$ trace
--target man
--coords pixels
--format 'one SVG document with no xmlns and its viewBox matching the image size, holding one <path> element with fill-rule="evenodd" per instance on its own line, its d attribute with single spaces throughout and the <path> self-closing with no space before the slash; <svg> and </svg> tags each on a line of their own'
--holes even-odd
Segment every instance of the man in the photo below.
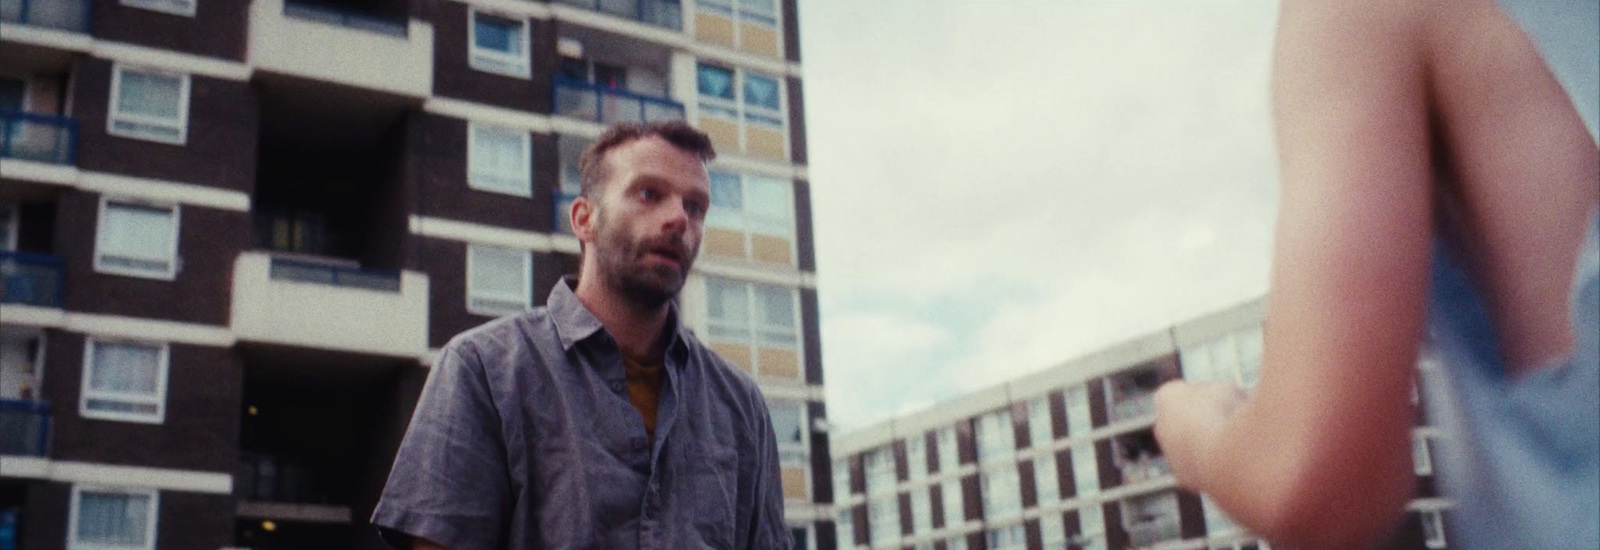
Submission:
<svg viewBox="0 0 1600 550">
<path fill-rule="evenodd" d="M 372 522 L 395 548 L 469 550 L 720 548 L 785 549 L 792 544 L 785 526 L 775 438 L 764 399 L 751 379 L 711 352 L 684 327 L 674 302 L 696 257 L 710 200 L 706 164 L 715 154 L 707 136 L 680 121 L 647 125 L 623 124 L 609 129 L 581 156 L 582 191 L 568 213 L 584 253 L 577 281 L 567 278 L 556 284 L 546 307 L 486 324 L 456 337 L 444 348 L 427 381 Z"/>
</svg>

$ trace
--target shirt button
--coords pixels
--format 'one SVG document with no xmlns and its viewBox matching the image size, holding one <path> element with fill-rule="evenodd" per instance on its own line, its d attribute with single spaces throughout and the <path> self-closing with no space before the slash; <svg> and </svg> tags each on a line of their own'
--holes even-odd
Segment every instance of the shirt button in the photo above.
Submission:
<svg viewBox="0 0 1600 550">
<path fill-rule="evenodd" d="M 614 392 L 619 393 L 623 393 L 625 388 L 624 382 L 620 381 L 616 381 L 611 383 L 610 387 Z"/>
<path fill-rule="evenodd" d="M 644 450 L 646 444 L 644 438 L 638 437 L 634 437 L 631 441 L 631 445 L 635 451 L 640 451 Z"/>
</svg>

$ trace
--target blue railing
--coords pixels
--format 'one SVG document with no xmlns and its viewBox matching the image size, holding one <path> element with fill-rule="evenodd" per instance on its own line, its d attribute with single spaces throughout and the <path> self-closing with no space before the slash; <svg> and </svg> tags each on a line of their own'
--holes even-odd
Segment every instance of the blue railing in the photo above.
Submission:
<svg viewBox="0 0 1600 550">
<path fill-rule="evenodd" d="M 572 202 L 580 195 L 578 193 L 561 190 L 554 191 L 553 199 L 555 228 L 558 233 L 570 235 L 574 234 L 571 226 L 569 213 Z"/>
<path fill-rule="evenodd" d="M 684 119 L 684 108 L 682 104 L 663 97 L 649 96 L 559 77 L 554 82 L 554 102 L 556 115 L 582 119 L 607 124 L 619 122 L 652 122 Z"/>
<path fill-rule="evenodd" d="M 679 0 L 555 0 L 560 3 L 588 10 L 606 13 L 656 26 L 674 30 L 682 30 L 682 8 Z"/>
<path fill-rule="evenodd" d="M 43 27 L 79 33 L 87 33 L 89 28 L 91 0 L 0 0 L 0 21 Z"/>
<path fill-rule="evenodd" d="M 290 17 L 344 27 L 356 30 L 378 33 L 403 38 L 408 37 L 408 22 L 405 18 L 391 17 L 353 12 L 335 7 L 302 2 L 289 1 L 284 4 L 284 15 Z"/>
<path fill-rule="evenodd" d="M 46 307 L 59 307 L 61 303 L 63 260 L 56 256 L 23 252 L 0 251 L 0 286 L 0 302 Z"/>
<path fill-rule="evenodd" d="M 76 120 L 69 118 L 12 111 L 0 110 L 0 157 L 49 163 L 70 165 L 75 163 L 75 150 L 78 125 Z"/>
<path fill-rule="evenodd" d="M 390 292 L 399 292 L 401 287 L 400 273 L 396 271 L 387 271 L 335 266 L 285 258 L 273 257 L 271 261 L 269 275 L 270 279 L 303 282 Z"/>
<path fill-rule="evenodd" d="M 47 456 L 51 416 L 51 407 L 49 402 L 0 399 L 0 455 L 15 455 L 41 457 Z"/>
</svg>

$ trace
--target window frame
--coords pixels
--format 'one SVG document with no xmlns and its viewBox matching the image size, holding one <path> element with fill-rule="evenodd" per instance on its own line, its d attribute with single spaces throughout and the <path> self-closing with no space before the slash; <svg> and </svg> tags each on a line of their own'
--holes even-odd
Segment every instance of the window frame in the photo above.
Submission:
<svg viewBox="0 0 1600 550">
<path fill-rule="evenodd" d="M 189 128 L 192 76 L 187 73 L 182 73 L 150 67 L 119 63 L 115 63 L 112 68 L 112 75 L 106 121 L 108 135 L 125 138 L 182 146 L 187 145 L 187 136 Z M 125 72 L 131 72 L 179 79 L 177 119 L 175 122 L 139 114 L 120 114 L 120 100 L 122 93 L 123 76 Z M 168 138 L 119 129 L 116 124 L 119 120 L 136 124 L 169 127 L 175 128 L 178 132 L 177 138 Z"/>
<path fill-rule="evenodd" d="M 1447 548 L 1447 540 L 1441 510 L 1424 510 L 1419 513 L 1424 537 L 1424 544 L 1427 548 L 1435 550 Z M 1433 526 L 1433 533 L 1436 537 L 1429 535 L 1429 525 Z"/>
<path fill-rule="evenodd" d="M 182 225 L 180 205 L 155 203 L 136 199 L 101 195 L 96 223 L 93 263 L 93 270 L 99 273 L 168 281 L 175 281 L 178 270 L 181 230 Z M 149 271 L 111 265 L 107 265 L 103 260 L 108 256 L 103 249 L 102 236 L 107 227 L 105 223 L 107 211 L 113 204 L 137 208 L 156 210 L 165 209 L 170 212 L 172 223 L 171 235 L 168 253 L 167 269 L 163 272 Z"/>
<path fill-rule="evenodd" d="M 751 374 L 758 377 L 770 377 L 785 380 L 804 379 L 805 352 L 803 341 L 804 331 L 799 288 L 720 276 L 708 276 L 703 278 L 704 302 L 703 317 L 708 341 L 748 347 L 752 350 L 762 347 L 794 351 L 796 355 L 799 378 L 781 377 L 764 373 L 763 364 L 751 364 Z M 713 286 L 742 288 L 746 308 L 744 312 L 746 319 L 744 326 L 718 318 L 712 310 Z M 766 324 L 760 314 L 758 287 L 766 287 L 782 291 L 788 296 L 791 316 L 790 323 L 787 327 Z M 780 328 L 786 329 L 792 337 L 781 344 L 764 338 L 764 334 L 774 333 Z"/>
<path fill-rule="evenodd" d="M 1419 476 L 1430 476 L 1434 474 L 1434 468 L 1431 453 L 1431 445 L 1426 435 L 1415 433 L 1412 434 L 1412 445 L 1414 473 Z"/>
<path fill-rule="evenodd" d="M 532 199 L 534 161 L 532 152 L 531 133 L 525 131 L 488 123 L 469 122 L 467 126 L 467 146 L 466 179 L 470 189 Z M 484 154 L 479 147 L 480 140 L 478 136 L 480 131 L 487 132 L 500 132 L 518 137 L 522 172 L 514 176 L 520 179 L 516 189 L 501 187 L 486 181 L 480 181 L 479 176 L 508 178 L 513 176 L 509 174 L 494 174 L 476 166 L 483 161 Z"/>
<path fill-rule="evenodd" d="M 128 546 L 113 546 L 77 541 L 82 497 L 84 492 L 118 494 L 134 497 L 142 496 L 149 497 L 146 522 L 145 543 L 140 548 L 147 550 L 155 550 L 158 536 L 157 529 L 159 525 L 160 499 L 160 491 L 154 489 L 121 487 L 81 484 L 73 484 L 71 492 L 67 533 L 67 550 L 128 550 Z"/>
<path fill-rule="evenodd" d="M 532 309 L 534 300 L 532 289 L 533 261 L 532 252 L 528 250 L 484 244 L 471 243 L 467 244 L 466 268 L 466 280 L 465 304 L 466 310 L 471 314 L 496 318 L 519 314 L 511 312 L 476 309 L 473 304 L 474 298 L 479 291 L 475 292 L 474 285 L 476 271 L 474 259 L 480 250 L 492 249 L 503 252 L 520 253 L 523 260 L 522 269 L 523 275 L 520 287 L 523 291 L 524 311 Z M 503 300 L 509 303 L 513 297 L 507 296 L 495 296 L 476 296 L 492 300 Z"/>
<path fill-rule="evenodd" d="M 130 7 L 192 18 L 196 17 L 199 0 L 119 0 L 121 5 Z M 182 4 L 187 6 L 174 6 L 174 4 Z"/>
<path fill-rule="evenodd" d="M 5 231 L 5 238 L 0 240 L 0 250 L 7 251 L 16 251 L 18 244 L 18 233 L 20 229 L 20 206 L 13 202 L 0 202 L 0 213 L 8 213 L 1 224 Z"/>
<path fill-rule="evenodd" d="M 776 433 L 776 425 L 774 424 L 774 433 L 779 454 L 779 461 L 780 467 L 800 468 L 805 469 L 809 480 L 810 438 L 808 426 L 809 407 L 807 401 L 800 401 L 774 398 L 769 403 L 769 412 L 780 407 L 792 407 L 799 412 L 798 419 L 799 423 L 800 441 L 796 443 L 786 442 L 784 437 Z M 784 462 L 784 455 L 786 451 L 797 451 L 802 457 L 798 462 L 792 463 Z"/>
<path fill-rule="evenodd" d="M 164 424 L 170 377 L 170 343 L 92 336 L 86 337 L 82 365 L 78 411 L 80 418 L 150 424 Z M 155 396 L 147 400 L 141 398 L 130 400 L 126 395 L 110 394 L 91 389 L 91 381 L 96 347 L 103 344 L 152 348 L 158 348 Z M 91 400 L 117 401 L 123 403 L 153 404 L 157 411 L 152 415 L 115 411 L 92 410 L 88 405 Z"/>
<path fill-rule="evenodd" d="M 467 52 L 469 68 L 477 71 L 520 79 L 528 80 L 532 78 L 531 63 L 531 29 L 527 18 L 514 16 L 475 8 L 468 8 L 468 45 Z M 521 22 L 518 34 L 521 48 L 521 55 L 509 54 L 505 52 L 480 47 L 477 40 L 477 19 L 479 15 L 511 21 Z"/>
<path fill-rule="evenodd" d="M 696 63 L 696 78 L 695 93 L 696 119 L 708 116 L 708 111 L 723 111 L 709 115 L 721 121 L 734 124 L 739 128 L 739 154 L 743 155 L 747 145 L 746 129 L 753 126 L 749 121 L 749 110 L 745 90 L 748 68 L 699 59 Z M 783 136 L 785 159 L 793 154 L 790 131 L 791 122 L 788 115 L 787 79 L 783 76 L 754 71 L 758 76 L 774 81 L 776 85 L 777 107 L 774 111 L 763 107 L 757 108 L 757 116 L 769 116 L 782 122 L 778 126 L 754 124 L 757 128 L 777 132 Z M 703 67 L 710 67 L 730 73 L 730 85 L 733 97 L 729 98 L 701 93 L 699 75 Z"/>
</svg>

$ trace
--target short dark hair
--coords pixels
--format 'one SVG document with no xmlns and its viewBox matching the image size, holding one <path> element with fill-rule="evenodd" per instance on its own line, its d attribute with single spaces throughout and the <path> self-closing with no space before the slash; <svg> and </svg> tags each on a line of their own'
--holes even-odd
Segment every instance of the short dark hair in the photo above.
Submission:
<svg viewBox="0 0 1600 550">
<path fill-rule="evenodd" d="M 606 176 L 603 163 L 605 155 L 611 150 L 635 140 L 651 137 L 659 137 L 680 150 L 694 154 L 703 162 L 711 161 L 717 156 L 708 135 L 683 121 L 673 120 L 645 124 L 635 123 L 620 123 L 613 125 L 601 134 L 598 139 L 585 150 L 580 157 L 581 195 L 592 199 L 600 190 Z"/>
</svg>

